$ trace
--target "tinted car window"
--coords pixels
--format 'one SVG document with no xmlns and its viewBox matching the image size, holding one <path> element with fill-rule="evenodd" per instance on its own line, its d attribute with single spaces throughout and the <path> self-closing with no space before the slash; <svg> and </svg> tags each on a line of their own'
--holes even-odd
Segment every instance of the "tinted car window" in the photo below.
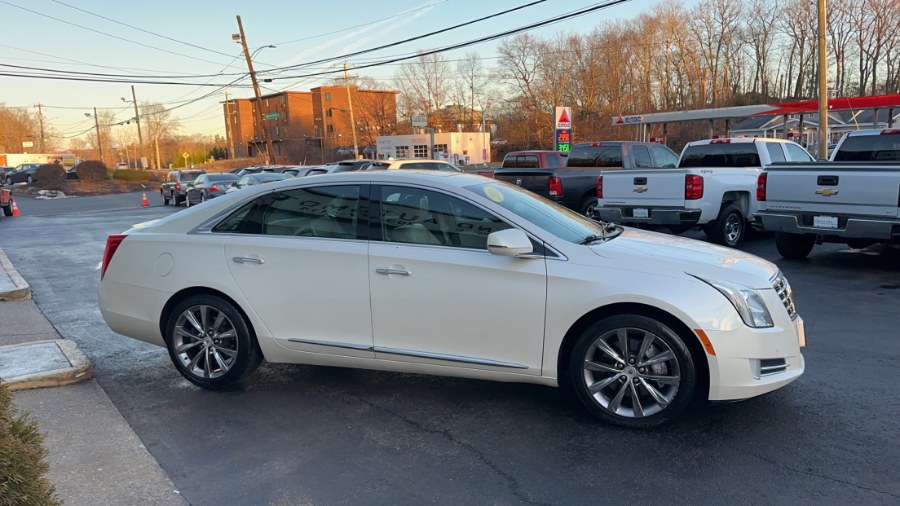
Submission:
<svg viewBox="0 0 900 506">
<path fill-rule="evenodd" d="M 358 227 L 360 187 L 355 185 L 311 187 L 276 192 L 271 203 L 263 213 L 262 224 L 262 233 L 268 235 L 277 235 L 353 239 L 359 238 Z"/>
<path fill-rule="evenodd" d="M 761 164 L 755 143 L 743 142 L 739 143 L 729 143 L 701 144 L 688 146 L 683 153 L 679 163 L 679 167 L 687 168 L 696 167 L 759 167 Z"/>
<path fill-rule="evenodd" d="M 561 162 L 561 157 L 560 157 L 551 154 L 546 156 L 546 166 L 549 168 L 555 168 L 563 166 Z"/>
<path fill-rule="evenodd" d="M 900 134 L 885 134 L 883 135 L 848 136 L 840 146 L 833 161 L 900 161 Z"/>
<path fill-rule="evenodd" d="M 268 197 L 266 195 L 255 200 L 240 207 L 223 220 L 213 227 L 212 232 L 227 233 L 255 234 L 259 234 L 262 229 L 261 222 L 261 210 L 263 206 L 263 200 Z"/>
<path fill-rule="evenodd" d="M 519 157 L 517 165 L 520 168 L 539 168 L 539 163 L 537 155 L 525 155 Z"/>
<path fill-rule="evenodd" d="M 566 164 L 569 167 L 622 167 L 622 150 L 620 145 L 606 146 L 575 145 L 569 154 Z"/>
<path fill-rule="evenodd" d="M 778 162 L 782 162 L 786 161 L 786 159 L 781 146 L 780 143 L 774 143 L 770 142 L 765 144 L 766 148 L 773 163 Z"/>
<path fill-rule="evenodd" d="M 636 168 L 649 168 L 654 166 L 651 159 L 649 150 L 645 146 L 635 145 L 631 147 L 632 154 Z"/>
<path fill-rule="evenodd" d="M 499 218 L 469 203 L 452 196 L 433 191 L 411 187 L 385 186 L 382 190 L 382 234 L 386 241 L 412 244 L 455 247 L 487 250 L 487 236 L 494 231 L 507 229 L 511 226 Z"/>
<path fill-rule="evenodd" d="M 651 153 L 654 157 L 656 166 L 662 168 L 675 168 L 678 164 L 678 156 L 674 154 L 671 150 L 663 146 L 655 145 L 650 147 Z"/>
</svg>

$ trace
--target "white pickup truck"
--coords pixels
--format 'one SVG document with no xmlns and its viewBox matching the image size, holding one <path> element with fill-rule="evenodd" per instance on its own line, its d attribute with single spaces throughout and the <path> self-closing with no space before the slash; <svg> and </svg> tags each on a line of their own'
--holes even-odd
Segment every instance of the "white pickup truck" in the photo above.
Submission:
<svg viewBox="0 0 900 506">
<path fill-rule="evenodd" d="M 878 242 L 900 242 L 900 129 L 851 131 L 840 140 L 831 156 L 832 162 L 767 167 L 758 177 L 759 216 L 765 229 L 776 232 L 776 247 L 783 257 L 793 259 L 806 258 L 816 243 L 831 242 L 847 243 L 851 248 L 863 248 Z"/>
<path fill-rule="evenodd" d="M 719 138 L 688 143 L 682 152 L 677 169 L 604 170 L 598 180 L 598 206 L 594 216 L 604 221 L 650 227 L 665 227 L 677 234 L 699 225 L 712 241 L 732 247 L 740 243 L 757 210 L 756 194 L 757 178 L 763 167 L 773 162 L 812 162 L 813 158 L 798 144 L 784 140 L 764 138 Z"/>
</svg>

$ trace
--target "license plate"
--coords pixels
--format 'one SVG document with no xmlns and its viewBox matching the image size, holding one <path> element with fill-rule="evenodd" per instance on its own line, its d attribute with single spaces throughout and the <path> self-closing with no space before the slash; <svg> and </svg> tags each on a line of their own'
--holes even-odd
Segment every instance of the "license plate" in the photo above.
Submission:
<svg viewBox="0 0 900 506">
<path fill-rule="evenodd" d="M 649 217 L 649 213 L 648 209 L 644 208 L 636 208 L 634 209 L 633 210 L 633 217 L 636 218 L 647 218 Z"/>
<path fill-rule="evenodd" d="M 819 228 L 825 228 L 834 229 L 838 228 L 838 218 L 831 216 L 813 216 L 813 223 L 814 227 Z"/>
<path fill-rule="evenodd" d="M 800 348 L 804 348 L 806 345 L 805 327 L 803 319 L 798 316 L 796 322 L 796 324 Z"/>
</svg>

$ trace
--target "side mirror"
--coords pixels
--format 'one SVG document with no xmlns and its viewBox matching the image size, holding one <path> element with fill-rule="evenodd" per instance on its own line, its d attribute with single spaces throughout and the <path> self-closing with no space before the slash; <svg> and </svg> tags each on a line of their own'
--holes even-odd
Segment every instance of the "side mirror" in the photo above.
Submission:
<svg viewBox="0 0 900 506">
<path fill-rule="evenodd" d="M 506 229 L 489 234 L 487 240 L 487 248 L 490 253 L 500 256 L 517 256 L 532 253 L 533 249 L 532 243 L 528 236 L 520 229 Z"/>
</svg>

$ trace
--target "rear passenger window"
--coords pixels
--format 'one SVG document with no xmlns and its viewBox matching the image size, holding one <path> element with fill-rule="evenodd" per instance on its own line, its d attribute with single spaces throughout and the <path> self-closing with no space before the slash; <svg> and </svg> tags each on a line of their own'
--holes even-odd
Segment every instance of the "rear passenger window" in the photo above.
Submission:
<svg viewBox="0 0 900 506">
<path fill-rule="evenodd" d="M 675 168 L 678 163 L 678 156 L 674 154 L 671 150 L 666 147 L 659 145 L 655 145 L 650 148 L 655 161 L 655 166 L 661 168 Z"/>
<path fill-rule="evenodd" d="M 355 185 L 340 185 L 302 188 L 277 192 L 269 206 L 263 212 L 261 233 L 267 235 L 279 235 L 347 239 L 359 239 L 358 227 L 360 187 Z"/>
<path fill-rule="evenodd" d="M 553 154 L 545 156 L 546 162 L 546 167 L 550 168 L 554 168 L 561 167 L 562 165 L 560 156 L 552 155 Z"/>
<path fill-rule="evenodd" d="M 645 146 L 634 145 L 636 146 L 631 146 L 631 149 L 635 164 L 635 167 L 640 168 L 650 168 L 653 166 L 649 151 Z"/>
<path fill-rule="evenodd" d="M 766 142 L 768 143 L 764 143 L 770 156 L 772 162 L 785 162 L 786 160 L 780 143 Z"/>
<path fill-rule="evenodd" d="M 576 145 L 569 154 L 566 165 L 569 167 L 622 167 L 622 150 L 620 145 L 608 146 L 592 146 L 588 145 L 580 146 Z"/>
<path fill-rule="evenodd" d="M 788 154 L 788 158 L 793 162 L 812 162 L 813 159 L 804 149 L 797 145 L 792 143 L 784 144 L 787 149 Z"/>
</svg>

